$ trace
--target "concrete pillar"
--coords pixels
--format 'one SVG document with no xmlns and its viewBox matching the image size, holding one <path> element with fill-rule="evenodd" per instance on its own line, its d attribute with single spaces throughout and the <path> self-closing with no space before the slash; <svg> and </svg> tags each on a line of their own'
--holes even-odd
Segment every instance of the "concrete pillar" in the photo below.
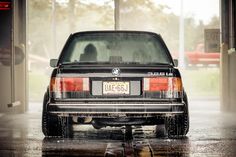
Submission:
<svg viewBox="0 0 236 157">
<path fill-rule="evenodd" d="M 14 88 L 13 87 L 14 94 L 14 102 L 20 102 L 20 105 L 14 108 L 15 112 L 19 112 L 22 113 L 26 111 L 27 110 L 28 102 L 27 93 L 28 87 L 27 82 L 27 65 L 26 42 L 26 21 L 27 9 L 26 0 L 23 0 L 19 1 L 14 1 L 14 30 L 14 36 L 13 45 L 15 53 L 16 54 L 14 59 L 19 61 L 19 56 L 16 55 L 20 53 L 22 54 L 22 60 L 19 64 L 15 64 L 14 69 L 14 84 L 13 82 Z"/>
<path fill-rule="evenodd" d="M 228 52 L 229 54 L 229 96 L 230 110 L 228 111 L 236 111 L 236 74 L 236 53 L 235 48 L 236 46 L 235 41 L 235 37 L 236 29 L 235 31 L 236 21 L 236 4 L 235 0 L 231 0 L 229 4 L 229 15 L 229 44 L 230 48 Z"/>
<path fill-rule="evenodd" d="M 69 31 L 73 33 L 76 31 L 76 23 L 73 21 L 76 19 L 75 14 L 75 0 L 69 0 L 69 26 L 70 30 Z"/>
<path fill-rule="evenodd" d="M 6 112 L 17 113 L 26 111 L 27 102 L 27 98 L 26 69 L 26 65 L 27 61 L 26 56 L 26 12 L 26 0 L 18 1 L 8 0 L 0 3 L 4 3 L 9 5 L 0 5 L 3 6 L 8 6 L 8 8 L 0 8 L 0 24 L 1 22 L 0 31 L 0 73 L 1 75 L 0 80 L 0 84 L 2 92 L 0 92 L 0 112 Z"/>
<path fill-rule="evenodd" d="M 221 77 L 220 81 L 221 87 L 221 109 L 224 111 L 236 111 L 236 80 L 235 82 L 236 74 L 235 68 L 236 66 L 235 37 L 235 26 L 236 16 L 235 14 L 236 4 L 234 0 L 221 0 L 221 29 L 222 33 L 221 40 Z"/>
<path fill-rule="evenodd" d="M 0 96 L 0 113 L 3 112 L 8 112 L 9 110 L 7 106 L 7 104 L 11 103 L 13 98 L 12 95 L 12 75 L 11 70 L 12 72 L 12 51 L 13 53 L 12 46 L 12 37 L 13 17 L 13 8 L 12 1 L 10 0 L 8 1 L 0 2 L 0 29 L 0 79 L 0 85 L 1 89 Z"/>
<path fill-rule="evenodd" d="M 114 7 L 115 5 L 114 12 L 114 22 L 115 20 L 114 24 L 116 24 L 114 26 L 115 30 L 119 30 L 120 28 L 120 0 L 114 0 Z"/>
<path fill-rule="evenodd" d="M 228 49 L 228 45 L 227 43 L 223 43 L 221 44 L 220 67 L 220 94 L 221 100 L 220 98 L 221 104 L 221 109 L 222 111 L 226 111 L 229 110 L 230 106 L 229 101 L 229 74 L 228 67 L 229 69 L 228 62 L 229 64 Z"/>
</svg>

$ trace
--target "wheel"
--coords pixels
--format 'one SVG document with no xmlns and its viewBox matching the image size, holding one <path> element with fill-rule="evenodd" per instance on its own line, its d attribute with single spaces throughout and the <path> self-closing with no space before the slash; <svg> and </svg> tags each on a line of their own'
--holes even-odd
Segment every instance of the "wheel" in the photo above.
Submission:
<svg viewBox="0 0 236 157">
<path fill-rule="evenodd" d="M 72 122 L 72 118 L 70 117 L 60 117 L 59 120 L 60 118 L 61 130 L 61 134 L 60 136 L 64 138 L 72 138 L 73 136 L 73 131 Z"/>
<path fill-rule="evenodd" d="M 185 115 L 180 115 L 172 117 L 169 117 L 167 120 L 166 124 L 167 124 L 166 126 L 167 134 L 169 138 L 180 138 L 184 137 L 187 133 L 188 131 L 188 127 L 189 123 L 187 119 L 188 119 L 186 115 L 184 114 Z"/>
<path fill-rule="evenodd" d="M 44 96 L 43 104 L 42 119 L 42 131 L 45 136 L 58 137 L 63 137 L 67 138 L 68 137 L 72 137 L 73 133 L 72 124 L 72 119 L 69 117 L 59 117 L 56 115 L 51 114 L 47 112 L 47 103 L 49 98 L 48 93 L 47 91 Z"/>
<path fill-rule="evenodd" d="M 185 92 L 184 93 L 184 101 L 186 105 L 185 104 L 185 109 L 184 113 L 180 115 L 176 115 L 172 117 L 169 117 L 166 119 L 165 126 L 167 133 L 168 137 L 171 138 L 181 138 L 185 136 L 188 133 L 189 129 L 189 120 L 188 103 L 187 96 Z"/>
<path fill-rule="evenodd" d="M 58 116 L 49 114 L 47 111 L 47 103 L 49 98 L 48 93 L 47 91 L 44 95 L 43 105 L 42 118 L 42 130 L 44 135 L 47 136 L 61 136 L 62 134 L 61 126 L 60 121 Z"/>
</svg>

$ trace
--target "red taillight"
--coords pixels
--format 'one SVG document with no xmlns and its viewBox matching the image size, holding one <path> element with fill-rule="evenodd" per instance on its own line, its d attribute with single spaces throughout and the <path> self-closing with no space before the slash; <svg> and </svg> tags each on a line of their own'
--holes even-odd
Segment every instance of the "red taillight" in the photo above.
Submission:
<svg viewBox="0 0 236 157">
<path fill-rule="evenodd" d="M 145 92 L 146 91 L 152 92 L 165 91 L 174 91 L 181 92 L 182 90 L 182 82 L 180 78 L 176 77 L 156 77 L 154 78 L 144 78 L 143 87 Z"/>
<path fill-rule="evenodd" d="M 55 77 L 51 79 L 50 86 L 50 91 L 55 92 L 74 92 L 85 91 L 89 91 L 89 79 L 87 78 L 68 77 Z"/>
</svg>

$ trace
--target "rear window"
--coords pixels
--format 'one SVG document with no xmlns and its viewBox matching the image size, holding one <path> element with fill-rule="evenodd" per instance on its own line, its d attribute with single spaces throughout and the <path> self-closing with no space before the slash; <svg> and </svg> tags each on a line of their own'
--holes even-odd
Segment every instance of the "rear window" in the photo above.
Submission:
<svg viewBox="0 0 236 157">
<path fill-rule="evenodd" d="M 163 43 L 158 37 L 150 34 L 138 33 L 90 33 L 86 34 L 80 34 L 74 35 L 64 50 L 62 56 L 60 60 L 61 63 L 69 63 L 73 62 L 84 63 L 106 63 L 143 64 L 159 63 L 164 64 L 170 64 L 171 60 L 168 55 L 168 51 Z"/>
</svg>

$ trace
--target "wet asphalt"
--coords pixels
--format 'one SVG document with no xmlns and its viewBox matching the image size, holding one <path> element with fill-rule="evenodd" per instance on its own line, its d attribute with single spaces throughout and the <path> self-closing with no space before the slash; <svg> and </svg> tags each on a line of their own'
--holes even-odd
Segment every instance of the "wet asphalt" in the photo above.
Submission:
<svg viewBox="0 0 236 157">
<path fill-rule="evenodd" d="M 45 138 L 41 131 L 41 112 L 31 112 L 23 114 L 0 114 L 0 157 L 19 157 L 24 156 L 28 157 L 49 156 L 98 156 L 115 157 L 124 156 L 128 157 L 169 156 L 175 156 L 179 157 L 183 156 L 206 157 L 210 156 L 219 157 L 236 157 L 236 114 L 228 113 L 223 113 L 219 111 L 219 100 L 192 100 L 190 107 L 190 130 L 186 137 L 182 139 L 168 139 L 167 137 L 159 138 L 155 138 L 154 126 L 138 126 L 132 127 L 132 131 L 127 132 L 128 129 L 124 127 L 110 128 L 112 127 L 103 128 L 99 130 L 93 129 L 93 127 L 88 125 L 78 126 L 74 126 L 75 133 L 73 139 L 51 138 Z"/>
</svg>

